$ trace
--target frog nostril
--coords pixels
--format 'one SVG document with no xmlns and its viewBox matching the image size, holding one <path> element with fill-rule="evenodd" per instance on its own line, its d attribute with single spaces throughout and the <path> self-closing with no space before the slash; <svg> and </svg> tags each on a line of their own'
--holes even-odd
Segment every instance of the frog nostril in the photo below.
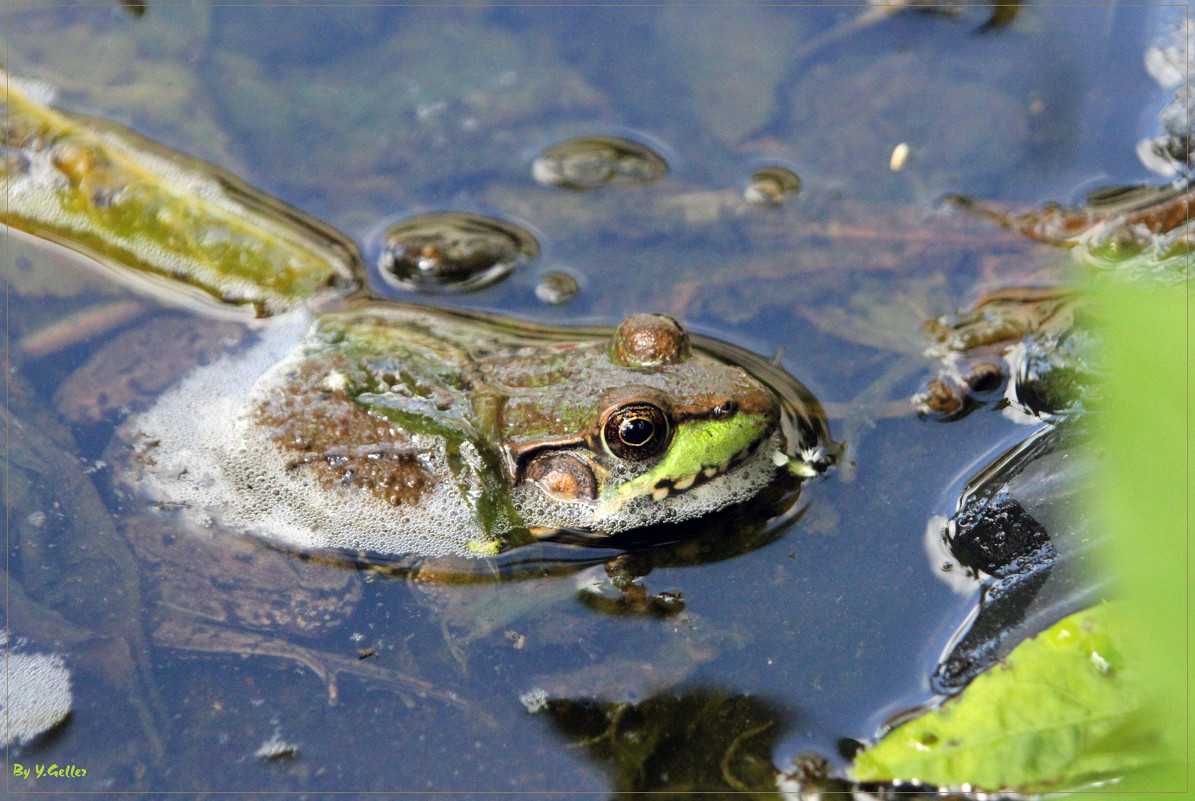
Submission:
<svg viewBox="0 0 1195 801">
<path fill-rule="evenodd" d="M 715 419 L 725 419 L 733 416 L 738 410 L 738 404 L 732 400 L 726 400 L 714 408 L 712 412 Z"/>
</svg>

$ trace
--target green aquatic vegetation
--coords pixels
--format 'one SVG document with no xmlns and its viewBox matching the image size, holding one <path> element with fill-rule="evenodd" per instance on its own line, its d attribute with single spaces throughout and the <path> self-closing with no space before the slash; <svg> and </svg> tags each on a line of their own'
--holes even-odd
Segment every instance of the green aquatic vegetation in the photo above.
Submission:
<svg viewBox="0 0 1195 801">
<path fill-rule="evenodd" d="M 322 286 L 351 286 L 360 264 L 356 245 L 334 230 L 265 195 L 218 168 L 161 147 L 115 124 L 70 115 L 39 103 L 28 94 L 38 92 L 18 80 L 7 80 L 5 143 L 7 153 L 0 165 L 0 185 L 7 199 L 7 223 L 37 236 L 69 244 L 105 263 L 163 277 L 179 279 L 228 303 L 251 304 L 261 315 L 301 305 Z"/>
<path fill-rule="evenodd" d="M 1014 649 L 1004 662 L 978 677 L 961 695 L 922 717 L 898 727 L 856 759 L 852 777 L 860 781 L 914 780 L 944 787 L 972 786 L 986 790 L 1067 788 L 1113 777 L 1156 761 L 1156 739 L 1141 718 L 1141 653 L 1127 637 L 1128 627 L 1116 604 L 1104 604 L 1068 617 Z"/>
<path fill-rule="evenodd" d="M 236 76 L 213 88 L 235 138 L 257 175 L 273 187 L 285 187 L 304 195 L 309 208 L 337 208 L 336 198 L 353 197 L 352 218 L 338 217 L 331 220 L 344 228 L 369 227 L 386 215 L 423 204 L 444 183 L 470 188 L 478 176 L 491 176 L 497 165 L 518 160 L 517 150 L 535 140 L 547 110 L 560 103 L 582 118 L 602 114 L 604 97 L 552 49 L 478 17 L 455 19 L 433 9 L 409 9 L 395 29 L 369 38 L 344 36 L 347 52 L 328 53 L 318 47 L 310 35 L 277 39 L 288 43 L 289 57 L 281 61 L 263 60 L 256 50 L 264 37 L 242 34 L 247 41 L 222 43 L 209 54 L 215 75 Z M 300 29 L 289 8 L 261 8 L 252 12 L 271 28 Z M 384 64 L 387 80 L 361 81 L 362 69 Z M 310 66 L 320 58 L 319 70 Z"/>
<path fill-rule="evenodd" d="M 637 703 L 596 703 L 587 700 L 547 699 L 540 707 L 572 748 L 584 753 L 608 772 L 613 794 L 666 794 L 672 798 L 702 798 L 775 799 L 775 774 L 770 755 L 782 730 L 782 712 L 765 700 L 711 688 L 699 688 L 685 693 L 656 695 Z M 530 710 L 537 701 L 532 697 L 524 701 Z"/>
<path fill-rule="evenodd" d="M 51 83 L 77 109 L 103 109 L 105 115 L 143 132 L 159 134 L 169 130 L 172 145 L 188 153 L 212 161 L 241 174 L 249 174 L 238 143 L 227 132 L 222 111 L 193 62 L 197 54 L 212 46 L 212 6 L 155 6 L 153 12 L 135 20 L 126 13 L 112 13 L 111 6 L 69 6 L 52 3 L 9 5 L 10 35 L 7 39 L 6 64 L 15 74 L 38 77 Z"/>
</svg>

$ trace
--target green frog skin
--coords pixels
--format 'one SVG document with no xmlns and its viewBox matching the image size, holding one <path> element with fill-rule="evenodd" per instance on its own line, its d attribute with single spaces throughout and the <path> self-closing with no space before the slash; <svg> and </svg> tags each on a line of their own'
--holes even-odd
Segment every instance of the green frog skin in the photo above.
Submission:
<svg viewBox="0 0 1195 801">
<path fill-rule="evenodd" d="M 182 507 L 194 522 L 237 529 L 300 549 L 362 550 L 382 554 L 486 556 L 564 529 L 603 534 L 694 518 L 750 498 L 787 466 L 794 449 L 780 432 L 781 407 L 773 390 L 724 357 L 695 346 L 681 325 L 666 315 L 632 314 L 616 330 L 533 327 L 496 317 L 391 303 L 349 302 L 314 316 L 301 310 L 274 319 L 251 348 L 196 370 L 142 415 L 126 424 L 123 435 L 134 453 L 134 482 L 158 507 Z"/>
</svg>

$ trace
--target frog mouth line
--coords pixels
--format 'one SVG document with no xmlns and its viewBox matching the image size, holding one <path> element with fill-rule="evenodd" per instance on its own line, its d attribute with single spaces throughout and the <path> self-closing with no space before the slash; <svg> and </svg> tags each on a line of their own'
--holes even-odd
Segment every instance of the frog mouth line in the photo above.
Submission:
<svg viewBox="0 0 1195 801">
<path fill-rule="evenodd" d="M 763 440 L 758 440 L 722 462 L 716 465 L 707 466 L 692 474 L 675 479 L 662 479 L 656 482 L 651 492 L 651 496 L 654 501 L 660 501 L 672 494 L 680 494 L 706 483 L 745 461 L 754 453 Z"/>
</svg>

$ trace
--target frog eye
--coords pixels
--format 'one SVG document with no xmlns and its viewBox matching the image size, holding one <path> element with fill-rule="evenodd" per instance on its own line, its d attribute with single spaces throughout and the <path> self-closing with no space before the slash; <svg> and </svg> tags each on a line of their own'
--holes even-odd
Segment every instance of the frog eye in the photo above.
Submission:
<svg viewBox="0 0 1195 801">
<path fill-rule="evenodd" d="M 640 461 L 657 455 L 665 449 L 670 441 L 672 433 L 670 422 L 664 411 L 654 404 L 640 401 L 635 401 L 621 405 L 609 413 L 602 427 L 602 439 L 607 449 L 612 455 L 627 461 Z"/>
</svg>

